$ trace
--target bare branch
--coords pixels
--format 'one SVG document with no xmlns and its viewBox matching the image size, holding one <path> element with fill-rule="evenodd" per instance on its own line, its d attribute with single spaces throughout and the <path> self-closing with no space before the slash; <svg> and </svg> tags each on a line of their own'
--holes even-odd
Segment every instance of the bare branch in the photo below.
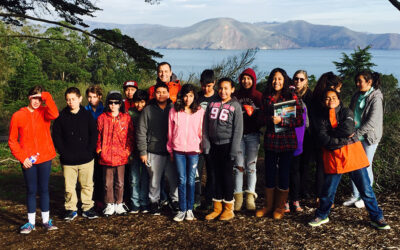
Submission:
<svg viewBox="0 0 400 250">
<path fill-rule="evenodd" d="M 390 3 L 400 11 L 400 1 L 394 0 L 389 0 Z"/>
</svg>

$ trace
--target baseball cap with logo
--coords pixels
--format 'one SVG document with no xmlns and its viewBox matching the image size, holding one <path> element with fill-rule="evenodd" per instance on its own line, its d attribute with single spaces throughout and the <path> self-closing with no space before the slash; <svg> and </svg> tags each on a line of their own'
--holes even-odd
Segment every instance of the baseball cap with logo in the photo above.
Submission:
<svg viewBox="0 0 400 250">
<path fill-rule="evenodd" d="M 125 82 L 124 81 L 123 87 L 124 89 L 128 87 L 133 87 L 137 89 L 138 89 L 138 83 L 136 81 L 130 80 Z"/>
</svg>

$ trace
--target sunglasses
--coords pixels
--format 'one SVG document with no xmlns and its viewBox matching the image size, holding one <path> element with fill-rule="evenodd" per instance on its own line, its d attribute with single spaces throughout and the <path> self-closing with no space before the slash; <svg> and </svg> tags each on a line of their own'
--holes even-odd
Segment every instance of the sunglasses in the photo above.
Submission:
<svg viewBox="0 0 400 250">
<path fill-rule="evenodd" d="M 301 82 L 305 80 L 305 78 L 303 78 L 295 77 L 294 80 L 296 81 L 300 81 Z"/>
<path fill-rule="evenodd" d="M 116 105 L 120 105 L 122 103 L 119 101 L 109 101 L 108 104 L 110 105 L 114 105 L 112 104 Z"/>
</svg>

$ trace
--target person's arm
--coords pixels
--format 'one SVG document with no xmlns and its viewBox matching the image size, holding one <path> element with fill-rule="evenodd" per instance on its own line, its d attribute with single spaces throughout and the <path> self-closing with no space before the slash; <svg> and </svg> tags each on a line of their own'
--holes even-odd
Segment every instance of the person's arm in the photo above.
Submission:
<svg viewBox="0 0 400 250">
<path fill-rule="evenodd" d="M 356 133 L 357 137 L 362 136 L 363 136 L 369 132 L 383 125 L 383 102 L 382 98 L 377 97 L 379 98 L 374 98 L 374 100 L 372 100 L 371 107 L 368 113 L 364 119 L 363 118 L 363 122 L 361 125 L 356 131 Z"/>
<path fill-rule="evenodd" d="M 233 159 L 237 156 L 239 151 L 240 151 L 240 143 L 243 136 L 243 116 L 241 107 L 238 103 L 238 105 L 235 105 L 235 110 L 233 116 L 233 125 L 232 129 L 233 129 L 232 133 L 233 133 L 231 148 L 230 155 L 231 155 L 231 159 Z"/>
<path fill-rule="evenodd" d="M 45 118 L 48 120 L 52 120 L 56 119 L 59 115 L 59 113 L 56 105 L 50 93 L 48 92 L 42 92 L 41 94 L 42 102 L 46 104 L 45 107 L 46 111 L 45 112 Z"/>
<path fill-rule="evenodd" d="M 98 118 L 97 123 L 97 130 L 98 134 L 97 138 L 96 153 L 99 154 L 101 152 L 102 148 L 103 133 L 104 125 L 104 120 L 102 115 L 101 114 Z"/>
<path fill-rule="evenodd" d="M 202 146 L 204 155 L 205 154 L 209 154 L 210 148 L 210 144 L 208 126 L 208 122 L 210 109 L 210 105 L 208 105 L 208 106 L 205 113 L 203 120 L 202 140 Z"/>
<path fill-rule="evenodd" d="M 148 112 L 150 108 L 151 107 L 146 107 L 142 112 L 139 118 L 139 122 L 138 122 L 136 134 L 136 139 L 137 143 L 136 143 L 139 154 L 143 162 L 143 156 L 147 157 L 147 141 L 148 121 Z"/>
<path fill-rule="evenodd" d="M 334 150 L 343 147 L 346 143 L 348 139 L 349 138 L 339 138 L 332 136 L 332 130 L 331 126 L 327 120 L 323 120 L 319 122 L 318 123 L 318 127 L 317 129 L 319 144 L 329 150 Z"/>
<path fill-rule="evenodd" d="M 54 144 L 55 147 L 60 155 L 64 155 L 66 153 L 65 150 L 64 142 L 63 138 L 63 134 L 61 126 L 62 126 L 62 122 L 59 117 L 54 121 L 52 129 L 52 137 Z"/>
<path fill-rule="evenodd" d="M 95 120 L 91 114 L 90 111 L 87 111 L 89 120 L 88 121 L 89 139 L 88 141 L 89 143 L 87 148 L 88 152 L 95 152 L 97 144 L 98 136 L 97 125 Z"/>
<path fill-rule="evenodd" d="M 174 117 L 176 112 L 174 108 L 171 108 L 169 112 L 168 119 L 168 135 L 167 150 L 169 153 L 171 157 L 172 155 L 173 150 L 172 147 L 172 141 L 173 139 L 176 135 L 173 134 L 175 124 L 174 123 Z"/>
<path fill-rule="evenodd" d="M 355 130 L 354 116 L 352 111 L 349 109 L 345 109 L 344 111 L 343 109 L 343 114 L 341 120 L 338 125 L 338 127 L 332 130 L 330 134 L 331 136 L 339 138 L 347 138 L 350 136 L 354 134 Z"/>
<path fill-rule="evenodd" d="M 131 118 L 128 114 L 128 127 L 127 138 L 127 142 L 126 147 L 127 145 L 127 149 L 129 152 L 130 155 L 132 151 L 133 151 L 135 143 L 135 139 L 134 137 L 135 133 L 133 123 Z"/>
<path fill-rule="evenodd" d="M 19 130 L 20 122 L 16 114 L 14 114 L 11 119 L 9 130 L 9 137 L 8 142 L 11 152 L 15 158 L 23 164 L 25 160 L 29 157 L 28 153 L 23 150 L 19 142 Z"/>
</svg>

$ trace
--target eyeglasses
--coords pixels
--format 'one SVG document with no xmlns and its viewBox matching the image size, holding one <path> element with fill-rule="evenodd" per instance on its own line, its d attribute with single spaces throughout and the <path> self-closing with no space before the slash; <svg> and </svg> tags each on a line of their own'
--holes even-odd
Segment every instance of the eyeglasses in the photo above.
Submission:
<svg viewBox="0 0 400 250">
<path fill-rule="evenodd" d="M 109 101 L 108 104 L 110 105 L 114 105 L 112 104 L 116 105 L 120 105 L 122 103 L 119 101 Z"/>
<path fill-rule="evenodd" d="M 294 80 L 296 81 L 300 81 L 301 82 L 305 80 L 305 78 L 303 78 L 295 77 Z"/>
</svg>

